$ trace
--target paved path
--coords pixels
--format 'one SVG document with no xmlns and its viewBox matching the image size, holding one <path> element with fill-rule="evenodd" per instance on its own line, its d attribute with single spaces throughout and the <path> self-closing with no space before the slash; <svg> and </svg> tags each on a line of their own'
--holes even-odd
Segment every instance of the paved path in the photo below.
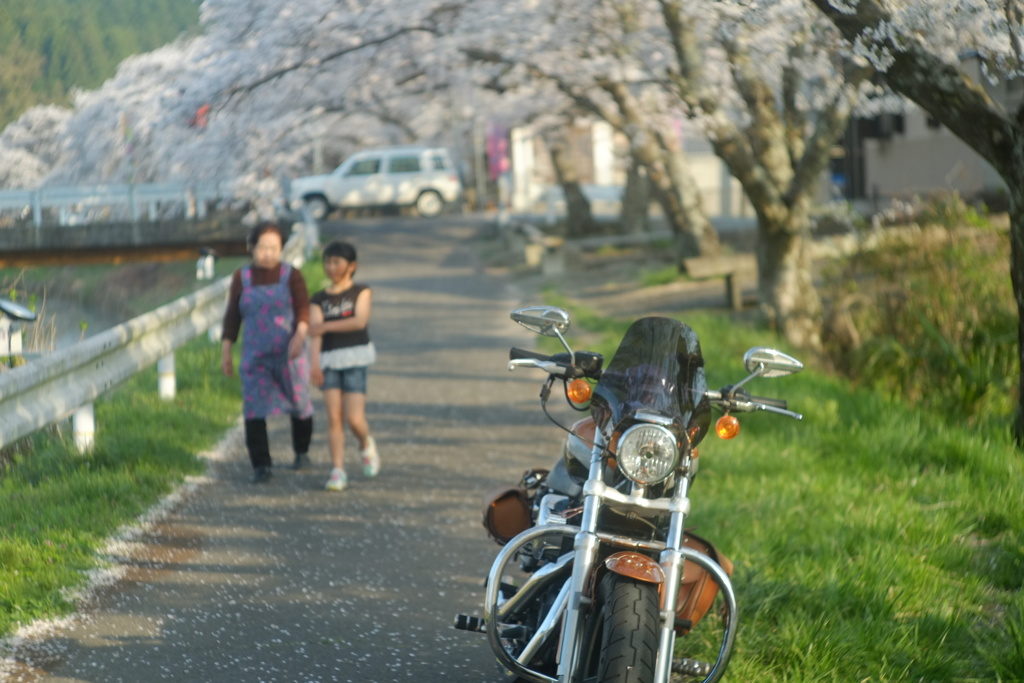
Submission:
<svg viewBox="0 0 1024 683">
<path fill-rule="evenodd" d="M 485 276 L 473 262 L 471 244 L 479 228 L 465 219 L 354 224 L 343 231 L 359 247 L 360 267 L 357 279 L 375 286 L 372 332 L 381 358 L 370 377 L 369 417 L 383 457 L 379 478 L 364 480 L 355 459 L 349 459 L 350 489 L 340 494 L 323 491 L 328 465 L 322 404 L 318 409 L 311 469 L 297 473 L 280 470 L 268 486 L 248 484 L 249 467 L 237 435 L 211 470 L 211 478 L 142 540 L 146 552 L 130 563 L 128 575 L 82 618 L 42 641 L 10 681 L 85 682 L 354 682 L 478 683 L 500 678 L 483 635 L 456 632 L 450 625 L 455 612 L 480 613 L 483 576 L 497 550 L 480 525 L 481 494 L 496 484 L 516 480 L 525 467 L 549 465 L 559 442 L 559 432 L 546 423 L 536 404 L 541 378 L 528 372 L 508 373 L 505 367 L 508 346 L 532 344 L 531 334 L 509 321 L 508 310 L 529 302 L 509 283 Z M 286 422 L 272 422 L 272 445 L 279 465 L 291 462 Z"/>
</svg>

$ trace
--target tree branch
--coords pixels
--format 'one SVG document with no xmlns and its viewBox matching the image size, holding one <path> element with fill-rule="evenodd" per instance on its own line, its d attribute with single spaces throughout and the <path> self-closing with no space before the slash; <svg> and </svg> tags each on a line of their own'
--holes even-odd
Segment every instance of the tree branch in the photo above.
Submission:
<svg viewBox="0 0 1024 683">
<path fill-rule="evenodd" d="M 994 166 L 1005 177 L 1013 177 L 1014 139 L 1017 135 L 1012 124 L 999 105 L 985 92 L 984 88 L 955 66 L 946 63 L 917 44 L 906 40 L 898 42 L 889 38 L 878 42 L 890 52 L 894 61 L 884 74 L 886 82 L 896 91 L 917 103 Z M 852 13 L 839 11 L 827 0 L 811 0 L 851 43 L 856 43 L 869 31 L 880 28 L 892 20 L 891 13 L 877 0 L 852 0 L 856 10 Z"/>
<path fill-rule="evenodd" d="M 677 90 L 678 96 L 693 109 L 709 113 L 717 111 L 719 107 L 717 98 L 698 85 L 702 79 L 703 67 L 703 60 L 698 41 L 692 26 L 683 21 L 683 3 L 678 0 L 659 0 L 662 10 L 662 16 L 672 44 L 678 71 L 672 72 L 671 76 Z"/>
<path fill-rule="evenodd" d="M 799 95 L 804 85 L 804 78 L 794 64 L 804 57 L 805 51 L 804 40 L 794 40 L 789 50 L 789 59 L 783 67 L 781 84 L 782 90 L 781 104 L 783 109 L 782 116 L 786 132 L 786 145 L 794 167 L 805 153 L 805 137 L 808 121 L 806 114 L 799 105 L 798 100 Z"/>
<path fill-rule="evenodd" d="M 603 119 L 618 130 L 622 130 L 623 124 L 621 117 L 607 108 L 602 106 L 578 87 L 572 85 L 561 78 L 544 70 L 535 64 L 508 58 L 496 51 L 473 48 L 463 48 L 462 53 L 472 60 L 484 63 L 507 66 L 507 67 L 520 66 L 526 69 L 531 76 L 551 82 L 567 97 L 577 106 L 584 110 L 594 114 Z M 499 83 L 495 82 L 493 87 L 505 87 Z"/>
<path fill-rule="evenodd" d="M 752 120 L 746 131 L 751 140 L 753 150 L 779 190 L 785 192 L 792 182 L 793 161 L 790 156 L 787 131 L 780 118 L 772 88 L 761 79 L 754 68 L 751 58 L 744 45 L 739 40 L 723 39 L 722 42 L 729 58 L 733 80 Z"/>
<path fill-rule="evenodd" d="M 410 26 L 397 29 L 386 35 L 333 51 L 321 57 L 311 58 L 282 67 L 252 82 L 229 89 L 225 94 L 228 100 L 239 94 L 248 94 L 262 86 L 283 76 L 306 67 L 319 66 L 366 48 L 377 46 L 391 41 L 403 35 L 419 32 L 437 34 L 436 28 L 425 26 Z"/>
</svg>

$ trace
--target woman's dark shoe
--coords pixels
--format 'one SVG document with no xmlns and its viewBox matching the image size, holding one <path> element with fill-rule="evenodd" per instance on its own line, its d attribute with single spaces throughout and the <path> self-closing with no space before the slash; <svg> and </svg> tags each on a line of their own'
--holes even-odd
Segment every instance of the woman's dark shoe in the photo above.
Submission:
<svg viewBox="0 0 1024 683">
<path fill-rule="evenodd" d="M 296 453 L 294 461 L 292 465 L 292 470 L 299 470 L 309 465 L 310 461 L 309 457 L 307 453 Z"/>
<path fill-rule="evenodd" d="M 272 477 L 272 469 L 268 466 L 257 466 L 254 470 L 251 480 L 253 484 L 268 482 Z"/>
</svg>

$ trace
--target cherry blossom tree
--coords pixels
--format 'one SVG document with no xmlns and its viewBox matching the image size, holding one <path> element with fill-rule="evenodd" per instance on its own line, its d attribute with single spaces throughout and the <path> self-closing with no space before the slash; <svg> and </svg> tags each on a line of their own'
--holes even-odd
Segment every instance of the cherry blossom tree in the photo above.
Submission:
<svg viewBox="0 0 1024 683">
<path fill-rule="evenodd" d="M 0 138 L 1 151 L 17 150 L 26 171 L 48 183 L 171 180 L 205 183 L 231 181 L 238 195 L 256 194 L 268 177 L 285 177 L 309 170 L 319 156 L 340 155 L 355 146 L 423 140 L 459 145 L 480 122 L 481 104 L 501 111 L 508 124 L 583 108 L 605 119 L 631 140 L 631 155 L 646 168 L 652 189 L 679 235 L 689 237 L 691 253 L 714 253 L 719 247 L 676 134 L 682 120 L 699 126 L 743 187 L 759 218 L 761 296 L 777 325 L 794 344 L 816 346 L 820 304 L 812 286 L 806 242 L 810 209 L 827 159 L 870 70 L 843 55 L 837 30 L 802 0 L 602 0 L 420 1 L 204 0 L 201 33 L 123 63 L 116 76 L 95 91 L 79 93 L 67 119 L 32 111 L 19 124 L 20 142 L 9 135 Z M 32 156 L 49 134 L 51 151 Z M 484 87 L 493 83 L 515 85 L 503 93 Z M 25 142 L 34 134 L 38 148 Z"/>
<path fill-rule="evenodd" d="M 69 110 L 55 106 L 40 106 L 32 109 L 30 114 L 7 126 L 0 137 L 0 187 L 27 188 L 37 186 L 60 158 L 59 140 L 70 116 Z"/>
<path fill-rule="evenodd" d="M 654 189 L 678 231 L 695 236 L 698 249 L 715 243 L 672 129 L 682 116 L 699 126 L 745 191 L 758 217 L 760 289 L 767 313 L 790 342 L 811 349 L 820 345 L 821 303 L 813 284 L 809 239 L 811 210 L 820 196 L 820 181 L 852 111 L 871 91 L 871 65 L 848 49 L 838 31 L 804 0 L 690 0 L 579 0 L 545 3 L 522 0 L 515 4 L 521 18 L 518 26 L 475 30 L 468 34 L 477 47 L 466 52 L 477 59 L 518 66 L 523 75 L 552 80 L 576 104 L 601 116 L 630 137 L 634 155 L 649 171 Z"/>
<path fill-rule="evenodd" d="M 670 42 L 672 59 L 666 66 L 666 76 L 675 91 L 701 123 L 714 148 L 743 187 L 758 217 L 760 288 L 769 313 L 787 340 L 799 346 L 815 348 L 820 344 L 820 301 L 813 283 L 809 246 L 811 210 L 820 197 L 820 182 L 834 147 L 855 107 L 870 93 L 870 68 L 843 49 L 839 35 L 801 0 L 762 3 L 743 0 L 691 3 L 676 0 L 656 0 Z"/>
<path fill-rule="evenodd" d="M 882 72 L 886 82 L 895 90 L 915 102 L 983 157 L 1000 174 L 1008 190 L 1011 230 L 1011 279 L 1019 314 L 1018 343 L 1021 372 L 1018 383 L 1020 399 L 1016 417 L 1015 434 L 1018 444 L 1024 447 L 1024 100 L 1018 101 L 1013 110 L 993 97 L 986 86 L 999 82 L 1024 78 L 1024 6 L 1017 0 L 960 0 L 954 1 L 920 0 L 812 0 L 819 10 L 838 27 L 856 51 Z"/>
<path fill-rule="evenodd" d="M 651 81 L 650 75 L 636 69 L 636 60 L 630 56 L 629 42 L 641 40 L 650 27 L 600 0 L 543 3 L 521 0 L 502 3 L 500 9 L 489 2 L 468 3 L 453 28 L 464 55 L 476 62 L 501 67 L 499 81 L 506 90 L 527 87 L 535 80 L 552 84 L 575 109 L 603 119 L 630 141 L 630 154 L 646 168 L 652 191 L 676 237 L 680 255 L 714 254 L 719 251 L 718 237 L 704 211 L 698 185 L 686 167 L 676 130 L 683 113 L 676 98 Z M 500 15 L 514 15 L 515 21 L 502 21 Z"/>
<path fill-rule="evenodd" d="M 198 184 L 228 182 L 239 197 L 253 194 L 268 174 L 280 178 L 308 171 L 317 151 L 339 157 L 356 147 L 419 140 L 448 142 L 462 137 L 451 116 L 458 103 L 434 88 L 450 65 L 438 57 L 435 35 L 445 16 L 441 3 L 379 2 L 280 0 L 206 0 L 201 11 L 201 34 L 124 61 L 115 76 L 94 91 L 76 93 L 73 109 L 60 121 L 41 107 L 30 111 L 0 138 L 0 176 L 52 184 L 168 180 L 184 180 Z M 37 163 L 20 165 L 34 170 L 29 174 L 4 171 L 14 152 Z M 59 151 L 36 154 L 33 150 L 54 146 Z"/>
</svg>

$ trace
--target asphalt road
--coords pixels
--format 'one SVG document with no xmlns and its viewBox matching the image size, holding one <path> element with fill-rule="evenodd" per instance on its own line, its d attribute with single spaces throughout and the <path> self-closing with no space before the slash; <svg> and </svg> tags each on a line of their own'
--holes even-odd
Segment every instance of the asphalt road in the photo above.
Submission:
<svg viewBox="0 0 1024 683">
<path fill-rule="evenodd" d="M 450 624 L 456 612 L 480 614 L 483 577 L 497 549 L 479 524 L 482 495 L 495 484 L 515 481 L 526 467 L 550 465 L 560 442 L 559 431 L 546 422 L 536 403 L 541 379 L 536 373 L 506 371 L 507 347 L 534 343 L 530 333 L 508 320 L 510 309 L 535 302 L 509 282 L 484 274 L 473 259 L 473 244 L 481 225 L 465 218 L 370 220 L 323 226 L 323 241 L 341 235 L 357 244 L 360 264 L 356 279 L 374 286 L 371 332 L 380 356 L 370 375 L 368 416 L 382 456 L 382 471 L 376 479 L 365 480 L 356 458 L 349 457 L 350 488 L 341 494 L 322 490 L 329 469 L 322 404 L 318 402 L 311 468 L 297 473 L 280 467 L 269 485 L 248 484 L 249 465 L 236 432 L 211 459 L 210 477 L 125 553 L 128 573 L 80 616 L 35 643 L 8 681 L 85 682 L 265 682 L 458 683 L 500 679 L 484 635 L 455 631 Z M 279 466 L 292 461 L 286 421 L 271 421 L 272 448 Z"/>
</svg>

